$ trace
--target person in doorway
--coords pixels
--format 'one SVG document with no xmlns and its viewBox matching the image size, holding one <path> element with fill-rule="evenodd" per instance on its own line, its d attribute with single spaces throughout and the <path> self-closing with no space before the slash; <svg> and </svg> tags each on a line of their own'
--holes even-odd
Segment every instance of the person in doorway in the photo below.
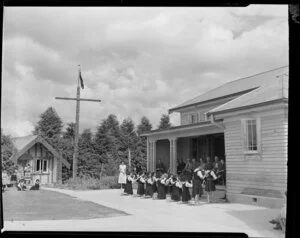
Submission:
<svg viewBox="0 0 300 238">
<path fill-rule="evenodd" d="M 199 164 L 201 167 L 204 163 L 204 162 L 203 158 L 200 158 L 199 160 Z"/>
<path fill-rule="evenodd" d="M 219 176 L 220 172 L 220 167 L 221 167 L 220 163 L 221 164 L 219 159 L 218 156 L 215 156 L 214 159 L 213 167 L 213 171 L 214 171 L 217 177 L 216 184 L 220 184 L 220 180 L 221 176 Z"/>
<path fill-rule="evenodd" d="M 40 186 L 40 180 L 38 179 L 36 179 L 35 184 L 29 189 L 32 190 L 39 190 Z"/>
<path fill-rule="evenodd" d="M 182 158 L 178 161 L 177 171 L 178 175 L 180 175 L 184 169 L 186 164 L 184 162 Z"/>
<path fill-rule="evenodd" d="M 121 184 L 121 189 L 125 186 L 126 182 L 126 166 L 123 161 L 122 161 L 120 165 L 119 166 L 119 174 L 118 183 Z"/>
<path fill-rule="evenodd" d="M 191 166 L 192 168 L 191 167 L 192 172 L 191 170 L 192 173 L 198 166 L 198 164 L 195 158 L 192 158 Z"/>
<path fill-rule="evenodd" d="M 192 168 L 192 164 L 190 159 L 187 159 L 187 162 L 183 171 L 185 175 L 186 175 L 188 180 L 191 180 L 192 178 L 192 172 L 193 172 Z"/>
<path fill-rule="evenodd" d="M 165 170 L 165 166 L 161 160 L 161 159 L 162 158 L 158 159 L 158 163 L 156 165 L 156 171 L 161 173 L 165 173 L 166 169 Z"/>
</svg>

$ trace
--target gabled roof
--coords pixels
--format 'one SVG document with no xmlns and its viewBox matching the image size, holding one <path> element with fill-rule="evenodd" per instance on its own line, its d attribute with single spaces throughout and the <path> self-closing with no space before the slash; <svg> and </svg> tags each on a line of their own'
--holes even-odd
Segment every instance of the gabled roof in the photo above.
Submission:
<svg viewBox="0 0 300 238">
<path fill-rule="evenodd" d="M 288 99 L 288 78 L 275 77 L 274 79 L 267 84 L 265 84 L 256 89 L 226 103 L 210 110 L 207 114 L 213 114 L 230 111 L 234 109 L 240 109 L 268 102 L 273 102 L 278 101 L 282 99 Z"/>
<path fill-rule="evenodd" d="M 67 168 L 70 168 L 70 165 L 67 160 L 64 159 L 48 142 L 39 135 L 31 135 L 29 136 L 12 138 L 12 141 L 14 145 L 15 149 L 10 159 L 15 162 L 25 153 L 31 148 L 34 144 L 39 143 L 43 144 L 54 156 L 60 159 L 65 164 Z"/>
<path fill-rule="evenodd" d="M 169 110 L 170 111 L 175 111 L 178 109 L 184 108 L 193 105 L 204 103 L 208 101 L 216 100 L 220 98 L 228 97 L 235 94 L 239 94 L 239 93 L 243 94 L 256 89 L 261 86 L 271 83 L 276 79 L 276 76 L 284 74 L 288 72 L 288 65 L 283 67 L 278 68 L 268 71 L 264 72 L 251 76 L 232 81 L 224 84 L 203 94 L 185 102 Z"/>
</svg>

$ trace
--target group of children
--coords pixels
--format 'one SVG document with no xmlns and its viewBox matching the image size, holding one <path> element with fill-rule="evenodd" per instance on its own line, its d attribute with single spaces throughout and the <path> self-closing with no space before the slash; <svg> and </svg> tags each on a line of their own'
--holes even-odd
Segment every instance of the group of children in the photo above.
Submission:
<svg viewBox="0 0 300 238">
<path fill-rule="evenodd" d="M 133 195 L 133 189 L 132 184 L 137 182 L 137 196 L 148 198 L 159 199 L 166 199 L 166 195 L 170 195 L 171 200 L 185 203 L 189 203 L 191 201 L 193 205 L 198 205 L 200 198 L 203 194 L 205 190 L 207 194 L 207 202 L 209 203 L 213 201 L 213 193 L 216 189 L 215 186 L 215 182 L 218 178 L 212 168 L 208 167 L 205 164 L 201 166 L 200 165 L 193 171 L 192 175 L 185 173 L 178 175 L 168 173 L 154 172 L 140 172 L 139 174 L 135 174 L 131 172 L 127 172 L 126 185 L 125 183 L 124 194 L 127 195 Z"/>
</svg>

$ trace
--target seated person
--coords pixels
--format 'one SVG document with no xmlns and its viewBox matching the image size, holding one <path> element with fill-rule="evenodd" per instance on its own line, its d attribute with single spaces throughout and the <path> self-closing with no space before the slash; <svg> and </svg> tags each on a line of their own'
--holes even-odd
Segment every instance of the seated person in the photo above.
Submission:
<svg viewBox="0 0 300 238">
<path fill-rule="evenodd" d="M 281 229 L 284 233 L 285 232 L 286 224 L 286 202 L 281 210 L 280 214 L 274 219 L 270 221 L 271 224 L 275 224 L 275 225 L 274 229 L 277 230 Z M 286 193 L 285 191 L 285 203 L 286 201 L 287 191 Z"/>
<path fill-rule="evenodd" d="M 24 183 L 24 179 L 21 179 L 18 184 L 17 187 L 18 191 L 25 191 L 26 189 L 26 187 Z"/>
<path fill-rule="evenodd" d="M 40 180 L 38 178 L 35 183 L 30 189 L 31 190 L 39 190 L 40 185 L 39 187 Z"/>
</svg>

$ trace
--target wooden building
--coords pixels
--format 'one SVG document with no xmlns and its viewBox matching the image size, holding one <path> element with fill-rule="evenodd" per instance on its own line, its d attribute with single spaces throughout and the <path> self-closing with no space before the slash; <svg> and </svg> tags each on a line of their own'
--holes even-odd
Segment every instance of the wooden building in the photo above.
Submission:
<svg viewBox="0 0 300 238">
<path fill-rule="evenodd" d="M 149 171 L 156 171 L 156 162 L 159 158 L 172 173 L 176 173 L 178 159 L 193 158 L 197 159 L 217 156 L 225 160 L 226 170 L 226 197 L 231 202 L 251 203 L 271 207 L 281 207 L 284 201 L 283 195 L 287 188 L 288 103 L 288 67 L 286 66 L 229 82 L 169 110 L 169 113 L 180 112 L 181 125 L 162 130 L 154 130 L 143 135 L 147 137 L 147 167 Z"/>
<path fill-rule="evenodd" d="M 33 184 L 37 178 L 39 179 L 41 184 L 47 184 L 62 183 L 62 163 L 68 168 L 70 168 L 70 164 L 44 139 L 40 136 L 36 135 L 31 135 L 29 136 L 12 138 L 13 143 L 15 147 L 15 151 L 10 159 L 18 165 L 18 179 L 23 178 L 25 179 L 27 184 Z"/>
</svg>

